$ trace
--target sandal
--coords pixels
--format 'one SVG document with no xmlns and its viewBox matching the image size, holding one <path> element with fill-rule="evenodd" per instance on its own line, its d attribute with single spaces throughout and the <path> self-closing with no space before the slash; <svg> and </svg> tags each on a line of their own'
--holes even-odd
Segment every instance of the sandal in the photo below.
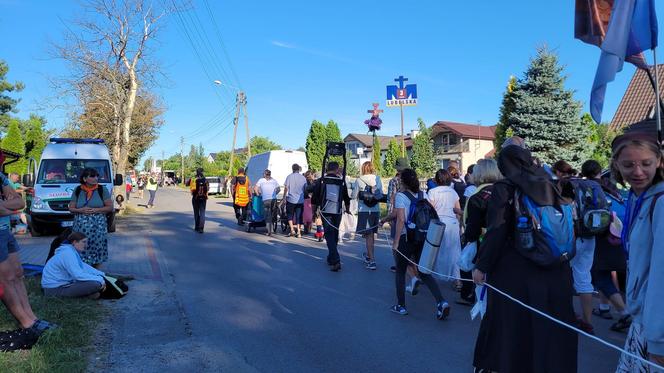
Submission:
<svg viewBox="0 0 664 373">
<path fill-rule="evenodd" d="M 612 317 L 610 310 L 604 310 L 597 308 L 596 308 L 592 310 L 592 314 L 596 316 L 600 317 L 604 319 L 611 320 L 613 319 L 613 315 Z"/>
<path fill-rule="evenodd" d="M 615 323 L 610 327 L 610 330 L 617 332 L 621 332 L 624 333 L 628 330 L 631 325 L 632 321 L 630 314 L 622 317 Z"/>
</svg>

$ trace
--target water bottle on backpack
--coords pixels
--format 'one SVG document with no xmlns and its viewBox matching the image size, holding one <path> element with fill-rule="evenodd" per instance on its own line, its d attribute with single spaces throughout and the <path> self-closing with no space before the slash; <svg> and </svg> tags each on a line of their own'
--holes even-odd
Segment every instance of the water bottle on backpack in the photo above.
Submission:
<svg viewBox="0 0 664 373">
<path fill-rule="evenodd" d="M 527 216 L 519 216 L 517 226 L 518 238 L 520 247 L 527 250 L 531 250 L 534 248 L 533 229 L 531 225 Z"/>
</svg>

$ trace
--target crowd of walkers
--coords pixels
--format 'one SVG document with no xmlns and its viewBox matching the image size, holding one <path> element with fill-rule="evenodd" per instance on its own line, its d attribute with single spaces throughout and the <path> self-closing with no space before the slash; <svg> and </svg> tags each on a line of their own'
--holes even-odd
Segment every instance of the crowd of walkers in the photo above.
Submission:
<svg viewBox="0 0 664 373">
<path fill-rule="evenodd" d="M 342 262 L 337 248 L 343 228 L 355 219 L 351 212 L 358 212 L 353 232 L 363 237 L 365 248 L 362 254 L 367 269 L 376 271 L 375 243 L 379 229 L 388 222 L 393 258 L 390 268 L 395 274 L 396 303 L 390 311 L 407 316 L 406 293 L 416 295 L 424 283 L 435 299 L 435 317 L 442 320 L 449 316 L 451 307 L 440 291 L 440 280 L 449 280 L 460 294 L 454 303 L 466 306 L 485 305 L 473 360 L 476 372 L 576 372 L 577 364 L 578 334 L 572 329 L 553 322 L 496 292 L 494 288 L 564 323 L 594 335 L 593 318 L 614 319 L 611 331 L 628 333 L 625 348 L 617 372 L 650 372 L 648 361 L 664 366 L 664 321 L 660 311 L 664 306 L 664 247 L 657 228 L 664 223 L 664 204 L 656 204 L 664 191 L 664 160 L 652 121 L 633 125 L 612 143 L 613 156 L 608 170 L 603 171 L 598 161 L 586 160 L 579 172 L 563 159 L 550 166 L 533 157 L 524 139 L 515 136 L 506 140 L 495 159 L 483 159 L 468 168 L 463 178 L 456 161 L 427 179 L 408 167 L 408 160 L 400 157 L 395 164 L 397 172 L 387 185 L 387 194 L 371 162 L 361 164 L 361 175 L 351 184 L 337 162 L 328 162 L 322 176 L 316 179 L 310 170 L 302 176 L 296 163 L 284 186 L 281 204 L 276 198 L 282 189 L 269 170 L 253 185 L 242 168 L 233 179 L 231 189 L 237 222 L 245 225 L 253 196 L 261 196 L 268 236 L 273 234 L 277 219 L 283 219 L 287 236 L 300 237 L 315 225 L 317 237 L 324 237 L 328 250 L 327 263 L 331 271 L 340 272 Z M 197 181 L 192 193 L 194 207 L 203 194 Z M 471 258 L 472 266 L 461 271 L 462 256 Z M 439 243 L 430 242 L 438 228 Z M 579 314 L 574 309 L 575 295 L 579 300 Z M 204 185 L 202 172 L 198 177 Z"/>
</svg>

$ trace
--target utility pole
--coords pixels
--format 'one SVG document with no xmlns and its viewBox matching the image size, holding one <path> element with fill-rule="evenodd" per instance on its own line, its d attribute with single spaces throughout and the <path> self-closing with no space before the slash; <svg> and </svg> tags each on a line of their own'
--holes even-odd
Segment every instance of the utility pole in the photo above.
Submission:
<svg viewBox="0 0 664 373">
<path fill-rule="evenodd" d="M 234 157 L 236 142 L 237 131 L 239 123 L 240 115 L 240 111 L 242 110 L 244 118 L 247 146 L 247 152 L 249 157 L 251 157 L 250 132 L 249 134 L 248 117 L 246 103 L 246 96 L 243 91 L 239 91 L 237 95 L 236 102 L 236 108 L 234 117 L 233 122 L 233 131 L 232 146 L 230 156 L 230 162 L 229 167 L 228 176 L 232 176 Z"/>
<path fill-rule="evenodd" d="M 183 152 L 184 142 L 184 138 L 185 137 L 181 136 L 180 142 L 180 146 L 181 164 L 181 182 L 184 183 L 185 176 L 184 175 L 184 163 Z"/>
<path fill-rule="evenodd" d="M 161 179 L 163 184 L 164 182 L 164 151 L 162 148 L 161 157 L 161 168 L 160 166 L 161 174 Z"/>
</svg>

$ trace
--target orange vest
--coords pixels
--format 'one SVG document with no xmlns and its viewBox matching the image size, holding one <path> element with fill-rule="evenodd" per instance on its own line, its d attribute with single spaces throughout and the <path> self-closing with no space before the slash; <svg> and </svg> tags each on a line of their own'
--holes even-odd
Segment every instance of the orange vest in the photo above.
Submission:
<svg viewBox="0 0 664 373">
<path fill-rule="evenodd" d="M 235 190 L 235 199 L 234 203 L 239 206 L 244 207 L 249 203 L 249 180 L 247 176 L 242 174 L 236 177 Z M 244 177 L 244 183 L 241 184 L 237 178 Z"/>
</svg>

